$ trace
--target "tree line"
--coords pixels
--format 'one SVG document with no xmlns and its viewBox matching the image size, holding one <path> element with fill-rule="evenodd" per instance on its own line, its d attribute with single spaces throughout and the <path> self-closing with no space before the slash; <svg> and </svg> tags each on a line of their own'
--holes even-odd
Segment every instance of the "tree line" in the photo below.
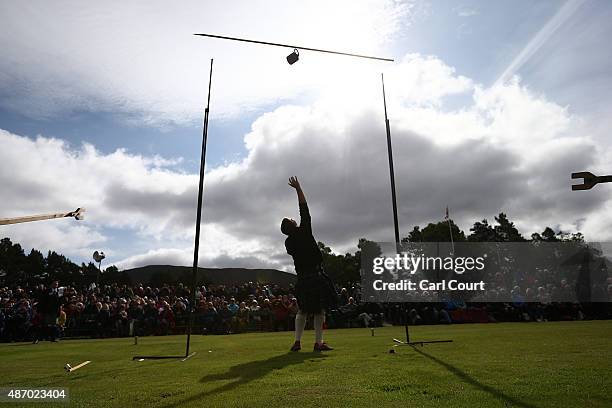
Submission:
<svg viewBox="0 0 612 408">
<path fill-rule="evenodd" d="M 127 284 L 131 283 L 128 275 L 113 265 L 100 272 L 94 262 L 76 264 L 66 257 L 50 250 L 45 257 L 41 251 L 33 249 L 26 255 L 20 244 L 11 242 L 10 238 L 3 238 L 0 242 L 0 285 L 22 285 L 43 283 L 47 284 L 55 280 L 80 286 L 93 283 L 106 284 L 112 283 Z M 407 236 L 402 238 L 402 242 L 447 242 L 451 240 L 451 233 L 453 242 L 517 242 L 538 241 L 551 242 L 572 241 L 585 242 L 582 233 L 571 233 L 556 231 L 549 227 L 540 233 L 535 233 L 528 239 L 523 236 L 503 212 L 494 218 L 495 222 L 491 224 L 485 219 L 474 223 L 468 236 L 451 220 L 442 220 L 436 223 L 430 223 L 424 227 L 414 226 Z M 347 286 L 360 280 L 360 266 L 361 252 L 369 245 L 377 245 L 365 238 L 360 238 L 357 245 L 358 249 L 355 253 L 335 254 L 333 250 L 322 242 L 318 243 L 323 256 L 324 269 L 338 285 Z M 182 276 L 173 277 L 171 284 L 180 283 L 190 285 L 189 273 Z"/>
<path fill-rule="evenodd" d="M 48 251 L 45 257 L 41 251 L 32 248 L 27 255 L 19 243 L 14 243 L 8 238 L 2 238 L 0 242 L 0 285 L 19 285 L 48 284 L 53 281 L 57 280 L 66 284 L 70 283 L 76 286 L 88 285 L 95 282 L 106 284 L 116 282 L 122 284 L 131 282 L 126 273 L 121 271 L 114 265 L 108 267 L 101 271 L 93 262 L 77 264 L 73 262 L 65 256 L 54 251 Z"/>
<path fill-rule="evenodd" d="M 563 242 L 567 241 L 584 242 L 584 236 L 579 232 L 572 233 L 560 231 L 555 231 L 548 226 L 540 233 L 533 233 L 529 239 L 525 238 L 518 230 L 513 222 L 503 212 L 494 217 L 495 222 L 491 225 L 486 218 L 476 222 L 470 229 L 470 234 L 466 235 L 451 219 L 428 224 L 424 227 L 414 226 L 407 236 L 401 239 L 402 242 L 451 242 L 451 233 L 453 242 L 534 242 L 538 241 L 547 242 Z M 357 253 L 334 254 L 332 250 L 320 241 L 319 246 L 323 255 L 324 269 L 334 281 L 343 286 L 349 285 L 360 280 L 360 267 L 361 251 L 366 252 L 366 246 L 379 246 L 375 243 L 365 238 L 360 238 L 358 244 L 358 249 Z"/>
</svg>

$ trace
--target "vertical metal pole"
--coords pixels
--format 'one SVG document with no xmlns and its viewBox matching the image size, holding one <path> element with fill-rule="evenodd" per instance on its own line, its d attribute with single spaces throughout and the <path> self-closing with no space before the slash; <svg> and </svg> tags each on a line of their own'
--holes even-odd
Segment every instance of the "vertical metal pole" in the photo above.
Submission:
<svg viewBox="0 0 612 408">
<path fill-rule="evenodd" d="M 396 194 L 392 148 L 390 126 L 387 114 L 385 89 L 384 84 L 384 74 L 381 74 L 384 109 L 386 130 L 388 153 L 391 188 L 392 202 L 394 222 L 394 228 L 396 252 L 400 253 L 400 237 L 397 211 Z M 406 314 L 405 322 L 406 342 L 410 343 L 408 321 L 409 316 L 404 304 L 404 310 Z"/>
<path fill-rule="evenodd" d="M 195 240 L 194 246 L 193 267 L 192 296 L 190 305 L 189 320 L 185 357 L 189 357 L 190 341 L 194 317 L 194 310 L 196 307 L 196 290 L 197 282 L 198 262 L 199 244 L 202 202 L 204 178 L 206 153 L 210 99 L 213 63 L 213 59 L 210 60 L 210 68 L 208 94 L 207 105 L 205 112 L 203 126 L 203 131 L 200 168 L 199 183 L 197 210 Z"/>
<path fill-rule="evenodd" d="M 99 265 L 96 281 L 96 286 L 99 286 L 99 279 L 101 272 L 101 260 L 99 261 Z"/>
<path fill-rule="evenodd" d="M 450 217 L 447 221 L 448 223 L 450 236 L 451 248 L 451 256 L 454 256 L 454 242 L 452 233 L 452 229 Z"/>
<path fill-rule="evenodd" d="M 389 121 L 387 115 L 386 100 L 384 84 L 384 77 L 382 73 L 381 73 L 383 96 L 385 118 L 386 130 L 388 153 L 389 166 L 391 186 L 392 201 L 394 222 L 394 228 L 396 248 L 399 250 L 400 237 L 399 232 L 397 209 L 395 184 L 394 169 L 392 147 L 391 141 L 390 126 Z"/>
</svg>

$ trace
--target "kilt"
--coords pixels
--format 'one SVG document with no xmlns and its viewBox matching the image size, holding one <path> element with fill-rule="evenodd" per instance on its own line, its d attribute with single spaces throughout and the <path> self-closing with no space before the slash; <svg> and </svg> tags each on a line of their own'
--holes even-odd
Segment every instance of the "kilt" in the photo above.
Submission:
<svg viewBox="0 0 612 408">
<path fill-rule="evenodd" d="M 47 325 L 56 325 L 57 321 L 57 314 L 56 314 L 52 312 L 50 313 L 45 313 L 43 319 L 44 324 Z"/>
<path fill-rule="evenodd" d="M 323 270 L 321 266 L 314 266 L 313 268 L 305 271 L 300 271 L 297 275 L 297 282 L 295 288 L 295 293 L 299 309 L 305 313 L 309 313 L 316 314 L 320 313 L 324 310 L 331 310 L 337 306 L 337 294 L 333 283 L 327 274 Z"/>
</svg>

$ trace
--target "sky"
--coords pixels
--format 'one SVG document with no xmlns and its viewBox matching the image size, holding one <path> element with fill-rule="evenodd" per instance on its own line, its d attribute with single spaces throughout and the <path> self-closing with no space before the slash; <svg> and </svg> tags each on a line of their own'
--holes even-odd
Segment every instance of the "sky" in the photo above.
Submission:
<svg viewBox="0 0 612 408">
<path fill-rule="evenodd" d="M 394 236 L 381 80 L 384 76 L 394 155 L 400 235 L 405 237 L 414 226 L 442 220 L 447 206 L 451 217 L 467 234 L 473 222 L 505 212 L 526 237 L 549 226 L 560 232 L 582 232 L 589 241 L 612 241 L 612 188 L 604 183 L 587 192 L 571 192 L 570 174 L 579 170 L 611 175 L 612 81 L 612 3 L 605 0 L 475 1 L 378 0 L 374 1 L 185 1 L 172 4 L 160 1 L 42 1 L 20 2 L 0 0 L 0 218 L 86 209 L 86 220 L 63 219 L 2 226 L 1 234 L 28 249 L 57 250 L 76 262 L 89 262 L 94 250 L 106 252 L 105 264 L 128 268 L 152 264 L 192 265 L 202 127 L 211 58 L 213 65 L 199 266 L 208 267 L 263 267 L 294 271 L 279 228 L 282 217 L 298 217 L 296 193 L 286 184 L 289 177 L 298 175 L 309 203 L 315 237 L 339 253 L 356 251 L 359 238 L 391 242 Z M 298 62 L 289 66 L 285 59 L 292 49 L 193 36 L 206 33 L 391 58 L 394 63 L 303 51 Z"/>
</svg>

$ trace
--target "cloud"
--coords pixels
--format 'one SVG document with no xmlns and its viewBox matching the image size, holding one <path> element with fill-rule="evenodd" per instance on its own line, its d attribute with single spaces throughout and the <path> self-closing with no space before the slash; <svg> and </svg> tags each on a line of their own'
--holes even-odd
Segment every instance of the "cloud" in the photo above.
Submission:
<svg viewBox="0 0 612 408">
<path fill-rule="evenodd" d="M 69 220 L 58 219 L 46 221 L 15 225 L 2 226 L 0 234 L 4 237 L 10 237 L 13 243 L 20 243 L 27 255 L 31 247 L 41 251 L 45 256 L 47 251 L 56 251 L 62 253 L 62 249 L 66 249 L 69 254 L 83 260 L 90 260 L 95 247 L 107 243 L 108 237 L 91 226 L 76 223 L 73 219 Z"/>
<path fill-rule="evenodd" d="M 400 103 L 414 105 L 432 104 L 438 106 L 442 104 L 442 98 L 453 95 L 465 93 L 473 89 L 474 85 L 472 80 L 455 73 L 455 69 L 447 65 L 437 57 L 431 56 L 422 56 L 418 54 L 409 54 L 403 57 L 401 62 L 388 71 L 387 77 L 392 85 L 390 95 L 396 97 Z"/>
<path fill-rule="evenodd" d="M 193 262 L 193 253 L 190 254 L 187 248 L 161 248 L 149 250 L 145 253 L 131 256 L 117 263 L 116 266 L 121 269 L 130 269 L 136 267 L 147 265 L 165 265 L 186 266 Z"/>
<path fill-rule="evenodd" d="M 190 248 L 161 248 L 150 250 L 145 253 L 131 256 L 115 264 L 120 269 L 129 269 L 146 265 L 162 265 L 189 266 L 193 266 L 193 250 Z M 205 266 L 209 267 L 213 266 L 218 268 L 247 266 L 251 268 L 287 268 L 286 259 L 284 263 L 276 262 L 272 259 L 268 258 L 262 258 L 254 255 L 240 256 L 242 255 L 222 253 L 214 257 L 207 259 Z M 200 264 L 201 268 L 204 265 Z"/>
<path fill-rule="evenodd" d="M 193 36 L 200 32 L 365 54 L 385 56 L 391 37 L 411 22 L 413 1 L 333 1 L 289 2 L 277 1 L 258 4 L 246 0 L 222 3 L 193 1 L 183 2 L 179 8 L 161 1 L 107 2 L 91 3 L 85 9 L 79 2 L 65 1 L 61 4 L 41 1 L 27 4 L 3 3 L 0 7 L 0 48 L 4 51 L 0 63 L 0 107 L 34 118 L 51 118 L 77 111 L 110 112 L 117 118 L 158 126 L 199 122 L 206 95 L 210 58 L 214 60 L 211 114 L 220 117 L 233 116 L 281 101 L 290 101 L 303 97 L 314 84 L 324 87 L 358 66 L 357 72 L 368 67 L 380 70 L 381 63 L 302 51 L 300 64 L 289 67 L 284 60 L 290 50 Z"/>
<path fill-rule="evenodd" d="M 464 18 L 471 17 L 475 16 L 479 14 L 477 10 L 469 8 L 462 7 L 457 10 L 457 15 L 460 17 Z"/>
<path fill-rule="evenodd" d="M 513 75 L 528 61 L 532 58 L 549 39 L 553 36 L 558 29 L 570 19 L 586 0 L 568 0 L 563 4 L 555 14 L 530 40 L 506 68 L 496 81 L 497 84 L 512 79 Z"/>
<path fill-rule="evenodd" d="M 591 140 L 580 119 L 561 106 L 531 91 L 517 79 L 488 88 L 460 75 L 438 58 L 410 54 L 389 72 L 387 79 L 389 116 L 391 125 L 401 233 L 405 237 L 413 226 L 441 220 L 448 205 L 452 217 L 466 232 L 474 221 L 505 211 L 526 235 L 550 225 L 568 230 L 580 229 L 590 240 L 609 240 L 612 223 L 611 194 L 605 186 L 586 193 L 571 192 L 569 176 L 573 170 L 603 167 L 598 148 Z M 291 270 L 291 259 L 285 253 L 279 223 L 283 216 L 298 217 L 296 195 L 286 184 L 288 176 L 297 175 L 301 179 L 310 206 L 315 237 L 341 252 L 354 250 L 359 237 L 383 241 L 393 240 L 386 139 L 379 81 L 363 83 L 360 98 L 342 82 L 313 103 L 281 106 L 257 118 L 244 138 L 248 154 L 239 161 L 212 168 L 206 171 L 200 266 L 270 267 Z M 18 235 L 25 246 L 43 241 L 63 252 L 80 254 L 104 243 L 109 262 L 129 267 L 152 263 L 191 264 L 198 175 L 183 173 L 176 165 L 176 159 L 134 155 L 122 150 L 103 155 L 91 145 L 71 146 L 60 140 L 38 136 L 35 140 L 0 131 L 0 182 L 8 199 L 0 202 L 0 211 L 8 216 L 87 206 L 88 218 L 80 225 L 79 234 L 73 235 L 72 225 L 61 224 L 63 234 L 18 226 L 8 232 Z M 106 229 L 110 227 L 135 234 L 137 240 L 119 252 Z M 470 101 L 461 109 L 449 109 L 445 104 L 447 96 L 460 95 Z M 113 250 L 122 257 L 112 259 Z"/>
</svg>

